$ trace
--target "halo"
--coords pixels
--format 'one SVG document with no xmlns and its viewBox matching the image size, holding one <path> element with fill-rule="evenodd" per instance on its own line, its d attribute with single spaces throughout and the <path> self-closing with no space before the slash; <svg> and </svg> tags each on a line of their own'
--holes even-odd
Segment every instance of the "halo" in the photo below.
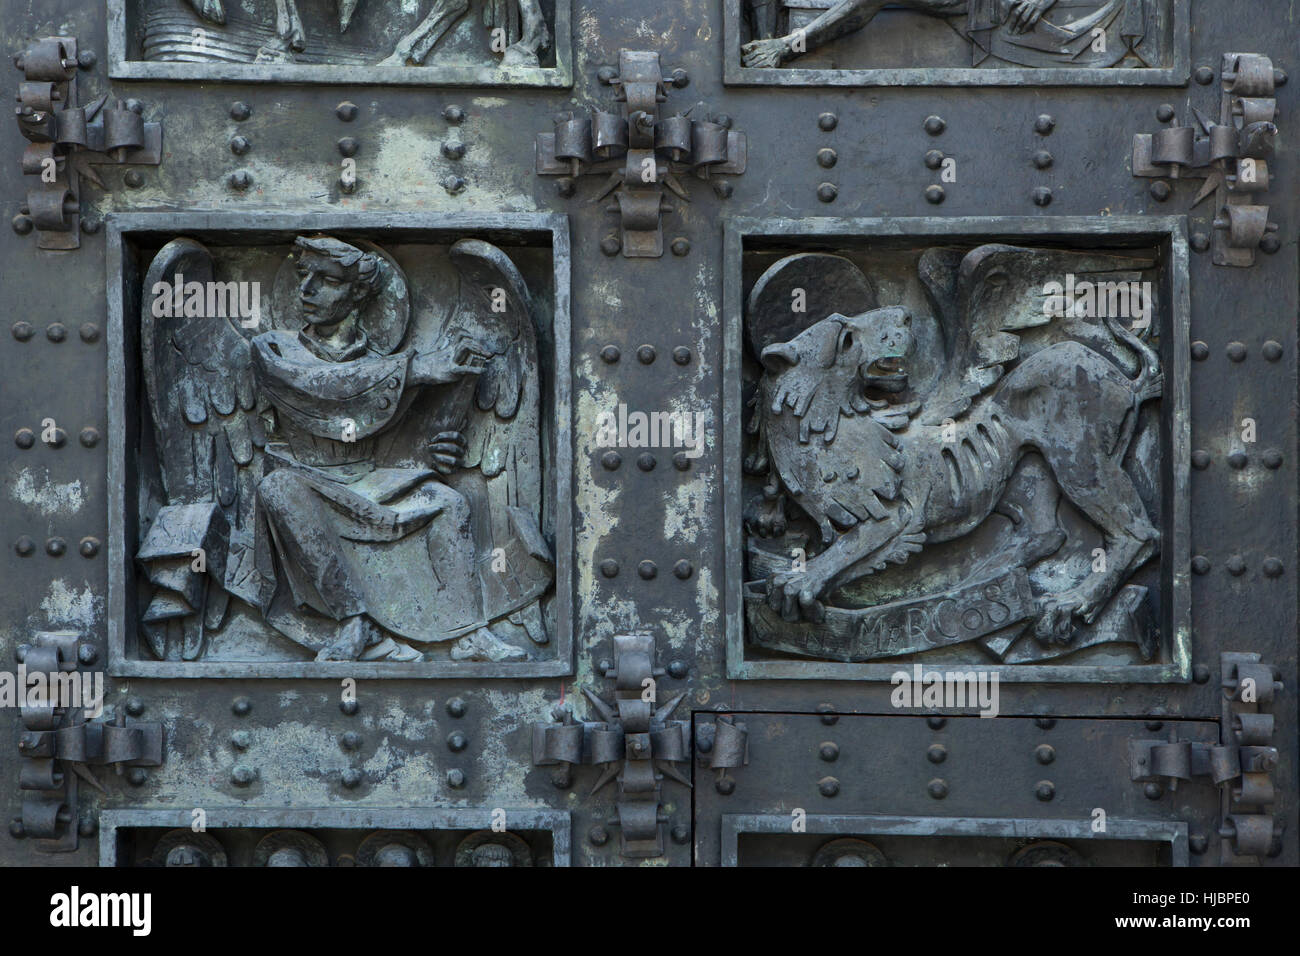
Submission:
<svg viewBox="0 0 1300 956">
<path fill-rule="evenodd" d="M 889 865 L 886 857 L 874 844 L 855 838 L 839 838 L 826 843 L 816 852 L 811 863 L 812 867 L 831 867 L 843 865 L 857 865 L 869 867 L 883 867 Z M 842 859 L 855 860 L 853 864 L 841 863 Z"/>
<path fill-rule="evenodd" d="M 316 838 L 305 832 L 287 829 L 274 831 L 262 838 L 254 849 L 252 865 L 264 867 L 275 852 L 281 849 L 295 849 L 301 852 L 306 861 L 306 865 L 312 867 L 329 867 L 328 854 L 323 844 Z"/>
<path fill-rule="evenodd" d="M 473 867 L 473 852 L 482 845 L 492 843 L 503 845 L 512 853 L 515 867 L 532 867 L 532 855 L 527 843 L 521 838 L 507 831 L 495 832 L 488 830 L 482 830 L 469 834 L 458 846 L 455 854 L 454 865 L 458 867 Z"/>
<path fill-rule="evenodd" d="M 377 860 L 379 852 L 387 846 L 394 844 L 398 844 L 411 849 L 417 860 L 416 866 L 426 867 L 434 865 L 433 853 L 427 841 L 420 835 L 411 831 L 379 830 L 363 839 L 356 852 L 356 865 L 360 867 L 379 867 Z"/>
<path fill-rule="evenodd" d="M 870 281 L 858 266 L 844 257 L 822 253 L 801 253 L 782 258 L 766 270 L 754 284 L 746 304 L 746 328 L 749 345 L 756 359 L 768 345 L 790 341 L 803 331 L 832 314 L 855 315 L 878 307 L 876 292 Z M 798 290 L 802 290 L 801 298 L 806 311 L 796 312 L 793 308 Z"/>
<path fill-rule="evenodd" d="M 398 263 L 388 252 L 368 239 L 344 240 L 358 249 L 376 254 L 379 258 L 380 275 L 377 280 L 379 291 L 360 315 L 360 324 L 374 348 L 382 354 L 391 354 L 402 342 L 408 329 L 411 308 L 408 282 Z M 308 324 L 302 315 L 297 290 L 298 283 L 296 263 L 302 250 L 294 246 L 277 271 L 270 300 L 271 328 L 297 332 Z"/>
<path fill-rule="evenodd" d="M 187 828 L 170 830 L 160 838 L 153 851 L 151 859 L 154 866 L 166 867 L 167 858 L 172 850 L 178 847 L 188 845 L 207 855 L 211 867 L 227 867 L 227 856 L 225 850 L 217 840 L 207 833 L 195 832 Z"/>
</svg>

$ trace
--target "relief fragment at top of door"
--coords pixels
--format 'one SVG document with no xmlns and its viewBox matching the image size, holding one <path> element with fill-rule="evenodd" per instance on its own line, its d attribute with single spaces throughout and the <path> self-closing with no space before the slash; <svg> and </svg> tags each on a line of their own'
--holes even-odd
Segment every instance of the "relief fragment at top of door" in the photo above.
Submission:
<svg viewBox="0 0 1300 956">
<path fill-rule="evenodd" d="M 727 55 L 725 73 L 727 83 L 751 85 L 834 86 L 1019 85 L 1034 86 L 1181 85 L 1187 83 L 1189 56 L 1189 10 L 1187 0 L 774 0 L 726 0 Z"/>
<path fill-rule="evenodd" d="M 119 79 L 195 80 L 211 81 L 533 87 L 568 87 L 572 82 L 569 37 L 569 0 L 179 0 L 109 0 L 110 75 Z"/>
</svg>

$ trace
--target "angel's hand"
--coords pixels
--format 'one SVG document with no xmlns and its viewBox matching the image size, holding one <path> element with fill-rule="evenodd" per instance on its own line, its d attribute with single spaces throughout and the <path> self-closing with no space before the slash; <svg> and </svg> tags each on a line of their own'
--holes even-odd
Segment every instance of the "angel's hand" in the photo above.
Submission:
<svg viewBox="0 0 1300 956">
<path fill-rule="evenodd" d="M 429 443 L 428 448 L 431 454 L 432 466 L 439 474 L 448 475 L 463 466 L 467 445 L 463 433 L 456 431 L 447 431 L 439 434 Z"/>
<path fill-rule="evenodd" d="M 440 350 L 416 355 L 411 360 L 411 378 L 413 383 L 419 385 L 445 384 L 455 382 L 467 375 L 479 375 L 482 369 L 480 365 L 464 364 L 457 362 L 453 353 L 447 350 Z"/>
</svg>

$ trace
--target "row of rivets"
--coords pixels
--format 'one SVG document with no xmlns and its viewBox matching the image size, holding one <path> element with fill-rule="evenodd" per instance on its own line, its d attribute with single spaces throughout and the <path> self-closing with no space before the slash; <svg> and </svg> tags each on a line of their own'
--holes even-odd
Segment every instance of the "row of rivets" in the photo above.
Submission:
<svg viewBox="0 0 1300 956">
<path fill-rule="evenodd" d="M 1238 363 L 1243 361 L 1247 358 L 1248 352 L 1247 346 L 1239 341 L 1231 341 L 1225 347 L 1225 355 L 1232 361 Z M 1272 362 L 1278 361 L 1283 354 L 1283 348 L 1281 344 L 1271 339 L 1264 342 L 1261 348 L 1261 353 L 1266 360 Z M 1205 342 L 1198 340 L 1191 343 L 1190 350 L 1191 356 L 1194 360 L 1201 361 L 1206 360 L 1210 353 L 1209 347 Z"/>
<path fill-rule="evenodd" d="M 98 554 L 102 544 L 98 538 L 87 536 L 79 540 L 78 551 L 84 558 L 93 558 Z M 53 557 L 60 557 L 67 552 L 67 543 L 65 539 L 58 536 L 47 538 L 45 545 L 45 552 Z M 21 557 L 28 557 L 35 553 L 36 547 L 35 541 L 29 535 L 22 535 L 15 541 L 14 550 Z"/>
<path fill-rule="evenodd" d="M 645 344 L 638 347 L 636 354 L 639 361 L 643 364 L 648 365 L 653 363 L 657 356 L 657 350 L 651 345 Z M 616 346 L 612 344 L 603 347 L 599 353 L 602 360 L 608 364 L 615 364 L 621 359 L 621 350 Z M 679 365 L 688 365 L 693 357 L 690 349 L 684 346 L 677 346 L 672 353 L 673 361 Z"/>
<path fill-rule="evenodd" d="M 23 450 L 30 450 L 36 443 L 36 433 L 32 428 L 22 427 L 15 432 L 14 440 L 17 447 Z M 93 448 L 99 443 L 100 433 L 96 428 L 88 426 L 82 429 L 79 434 L 79 441 L 85 448 Z M 43 443 L 55 448 L 62 448 L 66 443 L 66 433 L 63 429 L 55 427 L 52 432 L 50 438 Z"/>
<path fill-rule="evenodd" d="M 637 566 L 637 571 L 640 577 L 645 580 L 654 580 L 658 574 L 658 565 L 654 561 L 647 559 L 639 562 Z M 693 575 L 694 567 L 692 563 L 684 558 L 676 562 L 673 567 L 673 575 L 681 580 L 687 580 Z M 610 579 L 617 577 L 621 569 L 619 562 L 613 559 L 604 559 L 599 566 L 602 576 Z"/>
<path fill-rule="evenodd" d="M 11 331 L 14 338 L 20 342 L 26 342 L 34 337 L 35 327 L 29 322 L 22 320 L 13 324 Z M 62 322 L 52 322 L 46 328 L 46 338 L 56 344 L 65 341 L 67 337 L 67 328 Z M 82 324 L 79 329 L 79 334 L 82 341 L 91 345 L 100 339 L 100 329 L 96 324 L 88 322 Z"/>
<path fill-rule="evenodd" d="M 1276 578 L 1282 575 L 1284 567 L 1280 559 L 1273 557 L 1266 557 L 1260 566 L 1265 577 Z M 1245 560 L 1239 553 L 1231 556 L 1225 561 L 1225 567 L 1232 576 L 1241 576 L 1248 569 Z M 1195 555 L 1191 561 L 1191 570 L 1198 575 L 1206 575 L 1212 568 L 1212 562 L 1205 555 Z"/>
</svg>

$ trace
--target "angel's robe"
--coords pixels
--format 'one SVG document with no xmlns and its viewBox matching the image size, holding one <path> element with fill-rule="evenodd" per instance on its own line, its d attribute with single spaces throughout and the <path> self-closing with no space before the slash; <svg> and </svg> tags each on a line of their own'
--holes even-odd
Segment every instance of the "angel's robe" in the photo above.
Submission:
<svg viewBox="0 0 1300 956">
<path fill-rule="evenodd" d="M 467 500 L 424 468 L 376 467 L 374 460 L 374 440 L 402 417 L 416 388 L 407 386 L 411 352 L 383 355 L 371 350 L 365 337 L 343 352 L 331 353 L 306 334 L 275 330 L 252 339 L 252 363 L 259 390 L 275 407 L 279 441 L 266 444 L 267 473 L 257 485 L 258 509 L 265 519 L 276 566 L 277 594 L 283 607 L 286 587 L 294 608 L 308 608 L 335 622 L 363 614 L 396 635 L 423 642 L 451 639 L 482 625 L 480 581 L 475 570 L 475 552 Z M 298 624 L 312 633 L 292 637 L 318 649 L 333 640 L 332 630 Z M 296 626 L 271 606 L 263 609 L 278 628 Z"/>
</svg>

